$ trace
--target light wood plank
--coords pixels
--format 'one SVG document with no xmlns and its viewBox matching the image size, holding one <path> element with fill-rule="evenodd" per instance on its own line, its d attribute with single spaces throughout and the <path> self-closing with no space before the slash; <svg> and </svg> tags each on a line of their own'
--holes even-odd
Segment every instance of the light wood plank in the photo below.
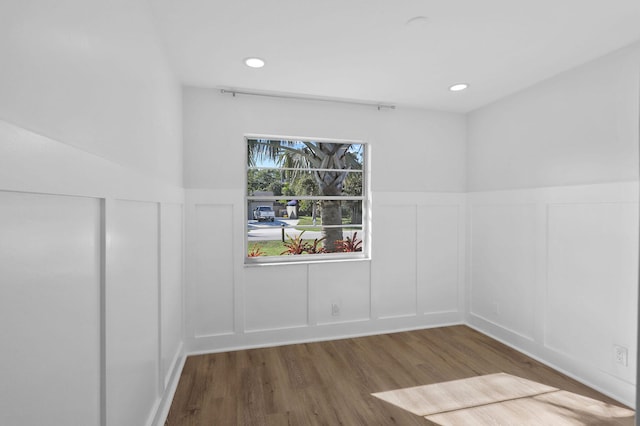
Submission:
<svg viewBox="0 0 640 426">
<path fill-rule="evenodd" d="M 559 390 L 559 389 L 503 373 L 481 376 L 435 384 L 402 389 L 372 394 L 385 401 L 398 406 L 417 415 L 426 416 L 444 412 L 468 408 L 521 398 L 534 396 Z"/>
<path fill-rule="evenodd" d="M 474 425 L 480 426 L 485 425 L 554 426 L 582 426 L 587 425 L 610 426 L 634 426 L 634 411 L 564 391 L 556 391 L 536 396 L 512 400 L 428 416 L 425 418 L 441 426 Z"/>
</svg>

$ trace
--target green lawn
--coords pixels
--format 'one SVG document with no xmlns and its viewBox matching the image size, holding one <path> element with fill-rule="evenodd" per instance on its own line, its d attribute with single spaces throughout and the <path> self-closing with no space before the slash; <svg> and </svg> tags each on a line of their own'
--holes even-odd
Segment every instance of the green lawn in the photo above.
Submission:
<svg viewBox="0 0 640 426">
<path fill-rule="evenodd" d="M 295 229 L 301 230 L 316 231 L 321 231 L 322 220 L 321 216 L 316 219 L 316 224 L 318 226 L 307 228 L 308 227 L 302 228 L 296 227 Z M 303 225 L 313 225 L 313 219 L 309 216 L 299 216 L 298 226 Z M 343 218 L 342 221 L 343 224 L 349 224 L 351 219 L 347 218 Z M 342 228 L 346 230 L 353 229 L 357 230 L 361 228 L 357 227 L 355 228 Z"/>
<path fill-rule="evenodd" d="M 299 216 L 298 220 L 298 225 L 313 225 L 313 222 L 312 217 L 308 216 Z M 314 226 L 316 227 L 306 228 L 300 228 L 296 227 L 296 229 L 301 230 L 316 231 L 320 231 L 323 229 L 319 226 Z M 322 220 L 319 216 L 316 220 L 316 225 L 320 225 L 322 224 Z"/>
<path fill-rule="evenodd" d="M 250 253 L 257 245 L 262 253 L 262 256 L 278 256 L 287 249 L 282 241 L 278 240 L 267 240 L 265 241 L 261 241 L 250 243 L 248 247 L 248 253 Z M 307 228 L 300 228 L 296 226 L 294 229 L 305 231 L 322 231 L 321 226 L 322 222 L 321 218 L 317 218 L 316 223 L 318 226 Z M 313 225 L 312 217 L 308 216 L 300 216 L 299 219 L 298 225 Z M 361 227 L 345 227 L 344 230 L 353 230 L 360 231 Z M 348 218 L 343 218 L 343 224 L 347 224 L 350 222 Z M 314 239 L 303 239 L 308 242 L 313 243 Z M 285 234 L 287 231 L 285 228 Z"/>
<path fill-rule="evenodd" d="M 262 256 L 278 256 L 287 249 L 284 245 L 284 243 L 278 240 L 276 241 L 271 240 L 269 241 L 261 241 L 250 244 L 248 248 L 248 254 L 257 245 L 263 253 Z M 307 241 L 313 243 L 314 239 L 306 239 L 302 241 Z"/>
</svg>

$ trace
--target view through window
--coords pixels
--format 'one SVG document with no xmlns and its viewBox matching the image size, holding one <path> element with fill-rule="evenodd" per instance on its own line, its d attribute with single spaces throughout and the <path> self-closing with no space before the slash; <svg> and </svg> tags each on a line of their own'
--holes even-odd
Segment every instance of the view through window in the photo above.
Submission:
<svg viewBox="0 0 640 426">
<path fill-rule="evenodd" d="M 257 137 L 247 139 L 247 244 L 247 263 L 251 263 L 363 257 L 366 247 L 366 144 L 345 141 L 335 141 L 295 140 Z"/>
</svg>

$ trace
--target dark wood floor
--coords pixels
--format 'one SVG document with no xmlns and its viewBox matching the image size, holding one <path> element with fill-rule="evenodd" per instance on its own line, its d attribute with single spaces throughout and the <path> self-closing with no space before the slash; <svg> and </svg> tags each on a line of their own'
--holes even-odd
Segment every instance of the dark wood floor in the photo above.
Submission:
<svg viewBox="0 0 640 426">
<path fill-rule="evenodd" d="M 448 327 L 375 336 L 194 356 L 187 359 L 166 424 L 170 426 L 209 425 L 434 425 L 427 420 L 373 397 L 370 393 L 442 382 L 481 375 L 504 372 L 616 405 L 620 404 L 504 345 L 465 326 Z"/>
</svg>

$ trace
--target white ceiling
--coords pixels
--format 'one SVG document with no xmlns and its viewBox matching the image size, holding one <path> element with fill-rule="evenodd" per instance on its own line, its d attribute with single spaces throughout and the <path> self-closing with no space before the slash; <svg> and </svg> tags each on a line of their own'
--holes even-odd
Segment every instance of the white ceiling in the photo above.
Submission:
<svg viewBox="0 0 640 426">
<path fill-rule="evenodd" d="M 218 88 L 222 87 L 383 102 L 449 111 L 467 112 L 607 53 L 640 40 L 640 0 L 277 0 L 150 0 L 161 37 L 166 46 L 174 70 L 183 85 Z M 262 57 L 267 63 L 263 69 L 250 69 L 243 64 L 243 59 L 252 56 Z M 452 93 L 447 88 L 455 82 L 467 82 L 471 86 L 466 92 Z M 418 15 L 428 18 L 416 24 L 405 24 Z"/>
</svg>

